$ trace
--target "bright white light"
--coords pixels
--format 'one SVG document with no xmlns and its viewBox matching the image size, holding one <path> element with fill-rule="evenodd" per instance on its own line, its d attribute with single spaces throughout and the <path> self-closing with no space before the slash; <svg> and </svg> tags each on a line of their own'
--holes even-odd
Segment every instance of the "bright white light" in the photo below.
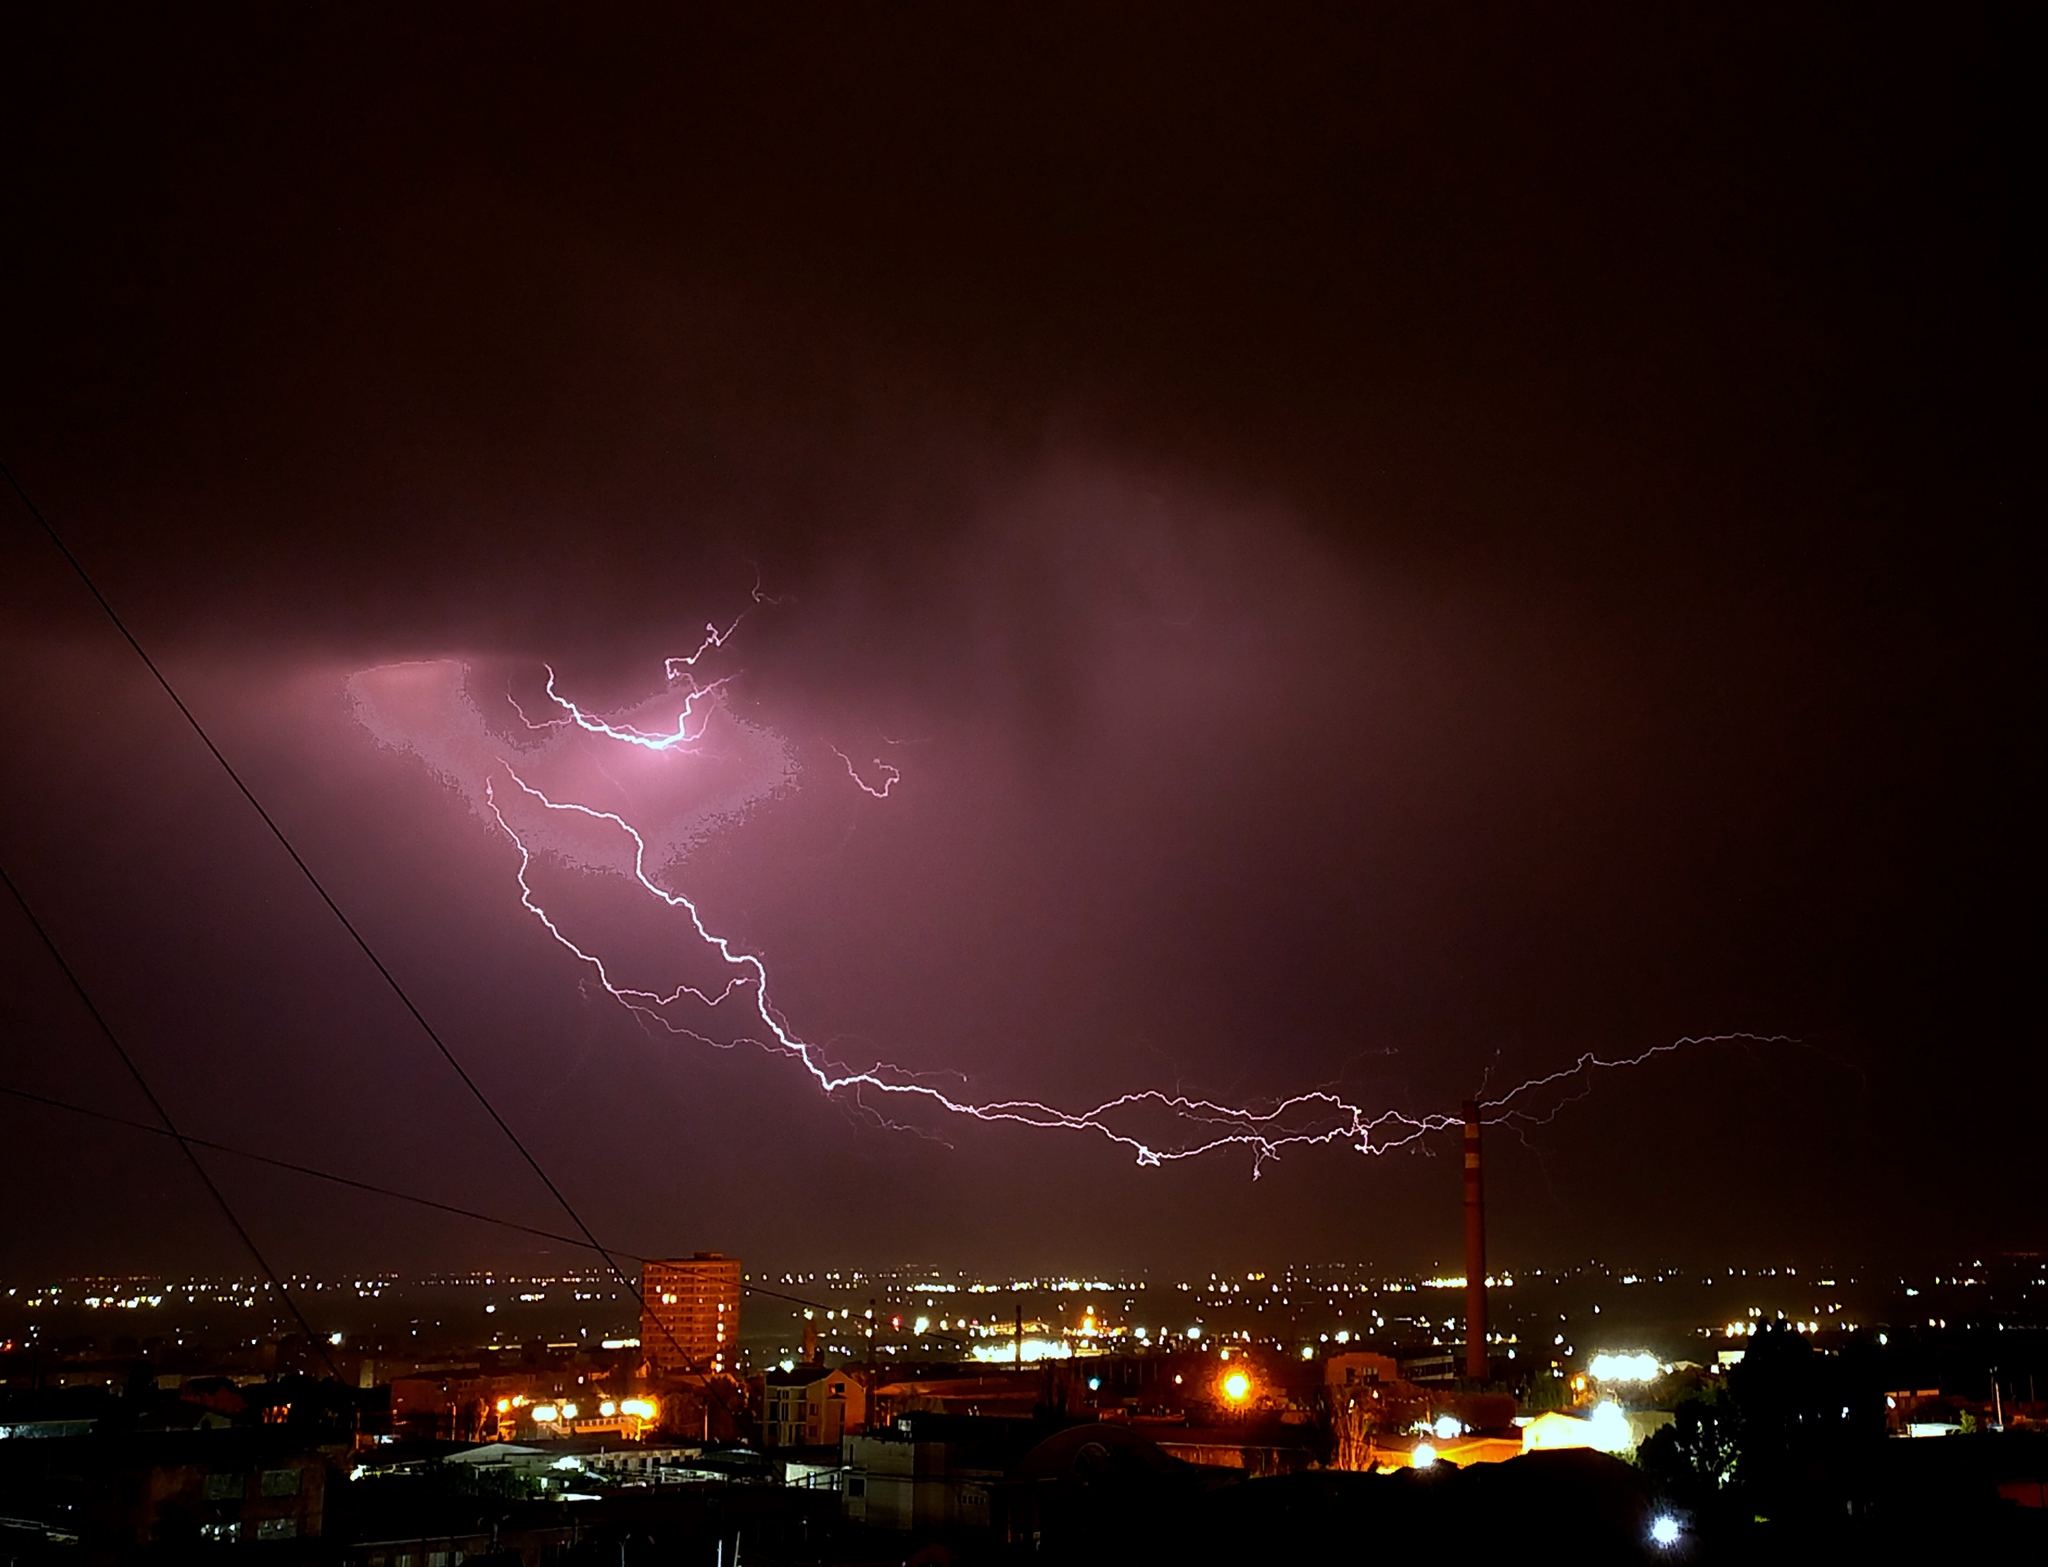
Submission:
<svg viewBox="0 0 2048 1567">
<path fill-rule="evenodd" d="M 914 1322 L 914 1334 L 921 1335 L 926 1333 L 930 1326 L 930 1319 L 925 1316 L 918 1316 Z"/>
<path fill-rule="evenodd" d="M 1660 1366 L 1656 1356 L 1646 1353 L 1630 1355 L 1609 1353 L 1598 1353 L 1593 1356 L 1588 1365 L 1589 1372 L 1597 1380 L 1615 1382 L 1644 1382 L 1654 1380 L 1660 1373 Z"/>
<path fill-rule="evenodd" d="M 1305 1360 L 1310 1360 L 1314 1358 L 1314 1347 L 1305 1345 L 1302 1349 L 1301 1354 L 1301 1358 Z"/>
<path fill-rule="evenodd" d="M 343 1334 L 337 1331 L 330 1334 L 328 1341 L 331 1345 L 339 1346 L 343 1341 Z"/>
<path fill-rule="evenodd" d="M 778 1362 L 779 1369 L 786 1373 L 794 1371 L 796 1362 L 790 1358 L 785 1358 Z"/>
<path fill-rule="evenodd" d="M 1653 1522 L 1650 1529 L 1650 1536 L 1653 1542 L 1660 1546 L 1668 1547 L 1676 1543 L 1680 1535 L 1680 1527 L 1676 1519 L 1668 1515 L 1660 1515 Z"/>
<path fill-rule="evenodd" d="M 1413 1468 L 1424 1469 L 1433 1465 L 1437 1457 L 1434 1447 L 1427 1443 L 1420 1443 L 1413 1450 L 1411 1460 Z"/>
<path fill-rule="evenodd" d="M 576 1419 L 579 1413 L 578 1406 L 573 1403 L 564 1403 L 561 1407 L 561 1414 L 564 1419 L 572 1421 Z"/>
<path fill-rule="evenodd" d="M 1618 1454 L 1629 1451 L 1634 1445 L 1634 1434 L 1624 1411 L 1612 1401 L 1604 1401 L 1596 1407 L 1592 1414 L 1590 1435 L 1594 1446 L 1601 1451 Z"/>
<path fill-rule="evenodd" d="M 1191 1340 L 1199 1340 L 1202 1336 L 1203 1330 L 1199 1327 L 1192 1327 L 1187 1330 L 1187 1338 Z"/>
<path fill-rule="evenodd" d="M 609 1418 L 617 1415 L 617 1406 L 612 1400 L 605 1400 L 600 1403 L 598 1412 L 601 1417 Z"/>
<path fill-rule="evenodd" d="M 1433 1430 L 1438 1439 L 1444 1441 L 1453 1441 L 1463 1433 L 1462 1423 L 1454 1416 L 1446 1414 L 1434 1421 Z"/>
<path fill-rule="evenodd" d="M 559 1417 L 559 1411 L 554 1405 L 536 1405 L 531 1412 L 536 1423 L 555 1423 Z"/>
<path fill-rule="evenodd" d="M 1067 1359 L 1073 1356 L 1072 1346 L 1063 1341 L 1036 1339 L 1026 1339 L 1023 1345 L 1023 1360 L 1027 1362 L 1048 1359 Z M 979 1362 L 1015 1363 L 1017 1356 L 1016 1347 L 1014 1341 L 1006 1343 L 978 1344 L 972 1347 L 972 1357 Z"/>
<path fill-rule="evenodd" d="M 620 1406 L 621 1412 L 627 1415 L 650 1420 L 656 1417 L 657 1405 L 649 1400 L 636 1398 L 623 1401 Z"/>
<path fill-rule="evenodd" d="M 1348 1343 L 1350 1338 L 1350 1334 L 1348 1330 L 1339 1330 L 1335 1336 L 1336 1342 L 1340 1344 Z"/>
</svg>

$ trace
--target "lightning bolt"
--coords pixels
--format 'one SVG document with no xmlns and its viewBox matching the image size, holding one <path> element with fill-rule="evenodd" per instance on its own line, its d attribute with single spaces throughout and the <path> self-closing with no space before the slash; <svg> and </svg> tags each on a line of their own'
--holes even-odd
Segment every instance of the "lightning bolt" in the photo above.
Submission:
<svg viewBox="0 0 2048 1567">
<path fill-rule="evenodd" d="M 694 900 L 659 883 L 649 871 L 647 839 L 625 816 L 576 801 L 552 798 L 500 756 L 505 795 L 495 774 L 484 783 L 487 809 L 518 855 L 516 878 L 522 905 L 625 1009 L 667 1032 L 718 1047 L 748 1043 L 796 1063 L 825 1096 L 850 1101 L 891 1126 L 881 1107 L 894 1103 L 966 1120 L 1096 1136 L 1125 1151 L 1142 1167 L 1157 1167 L 1237 1148 L 1251 1154 L 1253 1174 L 1287 1150 L 1340 1145 L 1367 1156 L 1405 1148 L 1458 1123 L 1458 1116 L 1368 1108 L 1327 1087 L 1241 1106 L 1154 1088 L 1125 1093 L 1085 1109 L 1066 1109 L 1030 1099 L 977 1100 L 885 1063 L 858 1070 L 829 1060 L 822 1048 L 798 1034 L 773 1002 L 767 963 L 708 926 Z M 684 916 L 701 947 L 724 972 L 724 985 L 705 988 L 682 983 L 664 993 L 617 981 L 604 959 L 571 937 L 536 895 L 532 875 L 536 853 L 506 808 L 509 799 L 546 813 L 576 817 L 621 835 L 632 844 L 632 879 L 651 900 Z M 696 704 L 715 699 L 725 680 L 699 684 L 690 672 L 697 660 L 732 634 L 738 620 L 721 632 L 712 624 L 695 654 L 666 661 L 669 678 L 686 678 L 691 686 L 672 732 L 652 732 L 596 717 L 556 691 L 552 667 L 545 687 L 571 724 L 610 740 L 658 752 L 678 751 L 701 739 L 707 725 Z M 1549 1117 L 1523 1108 L 1526 1095 L 1634 1067 L 1682 1049 L 1716 1042 L 1789 1042 L 1786 1036 L 1731 1033 L 1686 1037 L 1613 1059 L 1589 1051 L 1564 1068 L 1530 1079 L 1481 1104 L 1493 1119 L 1540 1124 Z M 683 1007 L 717 1008 L 744 999 L 761 1032 L 736 1039 L 716 1039 L 673 1015 Z M 833 748 L 858 786 L 875 798 L 886 798 L 901 774 L 877 760 L 888 776 L 879 790 L 862 779 L 845 753 Z M 1171 1136 L 1140 1137 L 1130 1123 L 1143 1115 L 1169 1126 Z"/>
<path fill-rule="evenodd" d="M 688 678 L 690 687 L 672 733 L 651 732 L 630 726 L 615 726 L 591 715 L 556 690 L 556 676 L 551 666 L 546 666 L 546 693 L 564 712 L 566 719 L 587 732 L 654 751 L 670 751 L 702 739 L 705 721 L 700 719 L 696 735 L 689 732 L 689 723 L 699 699 L 716 695 L 730 677 L 724 677 L 701 685 L 687 674 L 687 667 L 708 648 L 719 644 L 708 639 L 697 653 L 686 659 L 667 660 L 669 678 Z M 680 673 L 677 665 L 686 666 Z"/>
<path fill-rule="evenodd" d="M 849 776 L 863 792 L 877 799 L 887 799 L 894 786 L 901 778 L 900 770 L 878 758 L 873 758 L 873 764 L 887 775 L 879 789 L 868 784 L 857 771 L 853 761 L 834 745 L 831 750 L 843 763 Z"/>
<path fill-rule="evenodd" d="M 705 637 L 695 652 L 686 656 L 672 656 L 665 660 L 665 672 L 668 679 L 673 681 L 684 676 L 709 651 L 723 647 L 725 641 L 733 635 L 744 616 L 742 612 L 721 632 L 714 623 L 706 622 Z M 775 604 L 781 601 L 767 598 L 759 592 L 758 572 L 754 596 L 758 602 Z"/>
</svg>

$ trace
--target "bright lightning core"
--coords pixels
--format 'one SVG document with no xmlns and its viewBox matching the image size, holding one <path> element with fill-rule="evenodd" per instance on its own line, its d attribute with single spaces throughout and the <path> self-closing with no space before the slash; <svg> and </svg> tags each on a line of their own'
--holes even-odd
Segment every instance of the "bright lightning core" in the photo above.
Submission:
<svg viewBox="0 0 2048 1567">
<path fill-rule="evenodd" d="M 699 681 L 694 666 L 733 633 L 713 626 L 694 654 L 668 660 L 665 673 L 684 691 L 601 717 L 562 692 L 550 667 L 542 689 L 553 710 L 538 722 L 512 699 L 529 743 L 518 749 L 495 738 L 469 695 L 469 670 L 452 662 L 394 665 L 360 672 L 348 684 L 359 718 L 381 742 L 417 754 L 507 840 L 516 857 L 515 883 L 522 906 L 620 1004 L 648 1024 L 709 1045 L 750 1043 L 791 1060 L 824 1094 L 855 1103 L 884 1121 L 891 1103 L 971 1120 L 1081 1133 L 1105 1139 L 1148 1167 L 1232 1148 L 1250 1153 L 1254 1171 L 1289 1148 L 1341 1145 L 1365 1155 L 1402 1148 L 1455 1123 L 1455 1116 L 1366 1107 L 1322 1087 L 1270 1102 L 1235 1105 L 1158 1089 L 1140 1089 L 1085 1108 L 1064 1108 L 1028 1099 L 983 1100 L 939 1088 L 887 1063 L 859 1070 L 833 1062 L 778 1010 L 766 961 L 710 927 L 692 898 L 667 883 L 692 846 L 720 825 L 792 786 L 798 768 L 787 741 L 735 718 L 722 699 L 723 680 Z M 577 870 L 626 876 L 651 903 L 682 918 L 700 977 L 659 990 L 633 986 L 560 909 L 551 910 L 535 886 L 536 861 L 544 857 Z M 1484 1102 L 1494 1120 L 1526 1117 L 1525 1096 L 1601 1071 L 1635 1064 L 1699 1041 L 1687 1038 L 1610 1061 L 1590 1054 Z M 833 746 L 853 784 L 875 799 L 886 800 L 903 777 L 886 763 L 876 788 Z"/>
</svg>

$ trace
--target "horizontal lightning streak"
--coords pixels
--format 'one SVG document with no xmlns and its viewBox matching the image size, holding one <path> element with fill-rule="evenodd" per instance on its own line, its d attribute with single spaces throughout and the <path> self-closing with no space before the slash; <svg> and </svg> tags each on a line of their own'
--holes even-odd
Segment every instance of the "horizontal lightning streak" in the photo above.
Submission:
<svg viewBox="0 0 2048 1567">
<path fill-rule="evenodd" d="M 586 731 L 654 751 L 669 751 L 702 738 L 706 724 L 701 720 L 696 734 L 691 734 L 688 727 L 695 705 L 700 698 L 714 695 L 726 682 L 726 676 L 701 686 L 691 679 L 691 689 L 678 716 L 675 731 L 668 733 L 655 733 L 628 726 L 616 726 L 588 714 L 579 706 L 555 690 L 555 672 L 547 665 L 546 694 L 567 714 L 567 719 Z M 676 678 L 675 663 L 690 663 L 705 650 L 701 647 L 698 654 L 686 660 L 670 660 L 670 678 Z"/>
<path fill-rule="evenodd" d="M 520 855 L 517 876 L 522 904 L 563 948 L 591 968 L 606 991 L 629 1010 L 674 1034 L 722 1047 L 745 1042 L 796 1060 L 826 1096 L 850 1096 L 872 1114 L 866 1094 L 914 1102 L 969 1120 L 1093 1134 L 1131 1153 L 1140 1166 L 1155 1167 L 1236 1147 L 1251 1152 L 1255 1178 L 1264 1162 L 1287 1150 L 1344 1143 L 1362 1155 L 1395 1151 L 1459 1123 L 1456 1116 L 1368 1109 L 1324 1088 L 1275 1101 L 1265 1108 L 1243 1107 L 1156 1089 L 1127 1092 L 1086 1110 L 1066 1110 L 1027 1098 L 978 1102 L 943 1091 L 892 1065 L 857 1071 L 830 1062 L 789 1027 L 770 999 L 765 961 L 710 929 L 692 899 L 659 885 L 647 871 L 647 843 L 637 827 L 615 812 L 549 796 L 501 758 L 505 774 L 518 791 L 545 811 L 581 817 L 622 832 L 634 844 L 633 880 L 666 908 L 684 913 L 699 940 L 735 972 L 715 995 L 684 983 L 666 994 L 616 983 L 602 958 L 575 942 L 544 907 L 531 886 L 534 851 L 504 812 L 494 780 L 485 784 L 490 812 Z M 1526 1093 L 1599 1072 L 1633 1067 L 1686 1046 L 1740 1040 L 1777 1043 L 1785 1036 L 1727 1034 L 1684 1038 L 1612 1061 L 1588 1052 L 1570 1066 L 1523 1083 L 1482 1106 L 1516 1120 L 1536 1119 L 1513 1105 Z M 653 750 L 671 750 L 702 737 L 704 724 L 689 732 L 695 701 L 716 693 L 719 683 L 692 687 L 673 734 L 657 735 L 594 718 L 556 692 L 550 668 L 547 692 L 578 726 L 594 734 Z M 687 998 L 715 1007 L 746 989 L 767 1037 L 720 1042 L 672 1020 L 665 1010 Z M 1111 1122 L 1134 1112 L 1163 1114 L 1188 1134 L 1177 1142 L 1158 1147 Z M 878 790 L 862 779 L 845 753 L 833 748 L 858 786 L 875 798 L 887 798 L 900 773 L 876 759 L 889 776 Z M 732 633 L 707 625 L 707 639 L 692 656 L 667 661 L 672 679 Z"/>
<path fill-rule="evenodd" d="M 520 857 L 516 877 L 522 904 L 564 949 L 591 969 L 606 992 L 631 1012 L 673 1034 L 722 1049 L 745 1042 L 795 1060 L 826 1096 L 846 1096 L 886 1126 L 870 1097 L 921 1104 L 960 1118 L 1097 1135 L 1151 1168 L 1236 1147 L 1251 1152 L 1255 1179 L 1264 1163 L 1289 1149 L 1344 1144 L 1361 1154 L 1393 1152 L 1459 1123 L 1457 1116 L 1368 1109 L 1324 1087 L 1260 1105 L 1237 1106 L 1154 1088 L 1122 1094 L 1086 1110 L 1065 1110 L 1030 1098 L 977 1102 L 920 1080 L 918 1074 L 887 1064 L 857 1071 L 832 1062 L 789 1026 L 770 998 L 766 963 L 708 927 L 694 901 L 657 883 L 647 869 L 647 843 L 639 830 L 618 813 L 548 796 L 501 757 L 503 773 L 520 794 L 547 812 L 577 816 L 623 833 L 633 843 L 633 878 L 645 892 L 668 909 L 685 913 L 697 937 L 731 973 L 716 993 L 684 982 L 665 993 L 618 983 L 603 958 L 574 940 L 542 904 L 531 883 L 535 851 L 506 813 L 495 776 L 485 781 L 485 803 Z M 699 660 L 733 636 L 744 615 L 722 629 L 710 621 L 695 652 L 665 660 L 666 677 L 690 685 L 672 732 L 651 731 L 595 716 L 557 690 L 555 670 L 546 666 L 546 693 L 565 716 L 538 725 L 512 703 L 529 730 L 573 724 L 587 733 L 654 752 L 672 752 L 702 740 L 710 721 L 698 704 L 715 700 L 729 676 L 702 684 L 692 672 Z M 1525 1082 L 1481 1104 L 1498 1121 L 1535 1122 L 1549 1118 L 1522 1109 L 1517 1102 L 1536 1090 L 1644 1063 L 1687 1046 L 1729 1041 L 1784 1042 L 1785 1036 L 1737 1034 L 1686 1037 L 1611 1061 L 1589 1051 L 1569 1066 Z M 747 990 L 766 1037 L 719 1040 L 684 1025 L 668 1014 L 685 999 L 716 1007 Z M 873 760 L 884 776 L 879 788 L 864 779 L 847 753 L 831 746 L 857 787 L 876 799 L 888 799 L 902 773 L 879 758 Z M 1183 1134 L 1159 1146 L 1124 1129 L 1131 1114 L 1163 1116 Z"/>
</svg>

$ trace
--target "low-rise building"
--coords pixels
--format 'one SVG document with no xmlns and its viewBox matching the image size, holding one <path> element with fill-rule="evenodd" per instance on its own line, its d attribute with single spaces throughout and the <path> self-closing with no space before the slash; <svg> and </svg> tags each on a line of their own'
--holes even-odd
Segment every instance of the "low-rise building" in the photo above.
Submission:
<svg viewBox="0 0 2048 1567">
<path fill-rule="evenodd" d="M 318 1439 L 281 1427 L 105 1434 L 0 1442 L 0 1514 L 77 1537 L 89 1555 L 122 1554 L 147 1547 L 186 1548 L 203 1544 L 242 1544 L 317 1539 L 322 1533 L 330 1478 L 352 1449 L 346 1437 L 322 1447 Z"/>
<path fill-rule="evenodd" d="M 845 1516 L 870 1527 L 899 1530 L 986 1530 L 995 1522 L 995 1500 L 1010 1469 L 1045 1436 L 1045 1429 L 1029 1420 L 916 1414 L 902 1416 L 889 1426 L 846 1437 L 842 1443 Z"/>
<path fill-rule="evenodd" d="M 767 1448 L 837 1447 L 844 1436 L 861 1432 L 867 1428 L 868 1388 L 864 1373 L 849 1367 L 800 1366 L 790 1371 L 769 1371 L 762 1383 L 762 1440 Z"/>
</svg>

